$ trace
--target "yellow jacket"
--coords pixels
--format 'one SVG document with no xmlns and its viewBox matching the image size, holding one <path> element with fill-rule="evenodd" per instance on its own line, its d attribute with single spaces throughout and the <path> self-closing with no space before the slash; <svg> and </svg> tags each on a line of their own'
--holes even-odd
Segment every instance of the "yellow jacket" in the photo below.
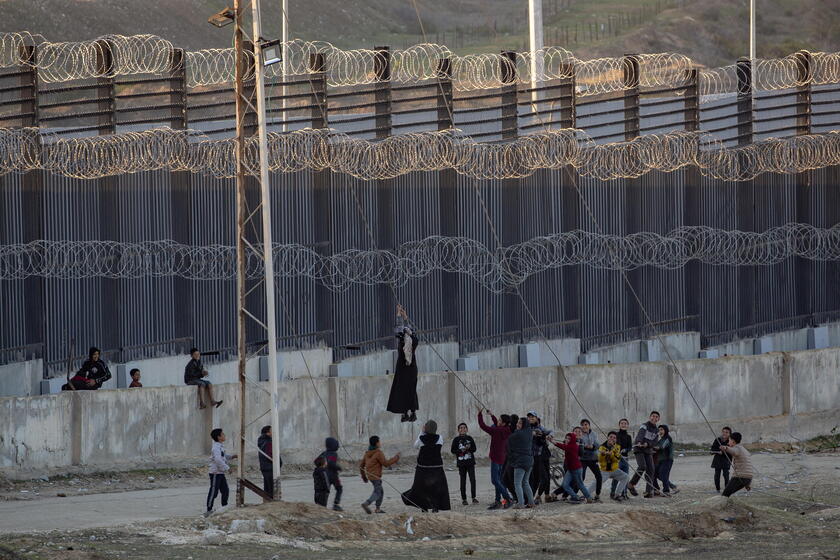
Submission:
<svg viewBox="0 0 840 560">
<path fill-rule="evenodd" d="M 604 472 L 612 472 L 618 469 L 619 462 L 621 458 L 621 445 L 616 444 L 609 448 L 604 445 L 599 447 L 598 458 L 600 470 Z"/>
</svg>

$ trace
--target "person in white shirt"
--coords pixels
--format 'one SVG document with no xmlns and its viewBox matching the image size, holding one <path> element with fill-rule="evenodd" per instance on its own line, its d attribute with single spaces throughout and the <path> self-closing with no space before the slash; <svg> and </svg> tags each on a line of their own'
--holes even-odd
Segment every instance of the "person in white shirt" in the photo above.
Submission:
<svg viewBox="0 0 840 560">
<path fill-rule="evenodd" d="M 221 501 L 222 507 L 226 507 L 228 503 L 229 489 L 225 475 L 230 468 L 227 461 L 238 458 L 236 454 L 226 455 L 223 443 L 225 442 L 226 436 L 221 428 L 217 428 L 212 430 L 210 435 L 213 440 L 209 462 L 209 466 L 210 488 L 208 494 L 204 516 L 207 517 L 213 512 L 213 504 L 218 494 L 221 493 Z"/>
</svg>

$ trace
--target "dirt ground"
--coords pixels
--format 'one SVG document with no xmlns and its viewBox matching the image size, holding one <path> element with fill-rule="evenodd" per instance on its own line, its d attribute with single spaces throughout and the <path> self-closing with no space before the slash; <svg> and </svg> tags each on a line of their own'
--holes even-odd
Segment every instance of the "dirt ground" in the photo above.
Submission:
<svg viewBox="0 0 840 560">
<path fill-rule="evenodd" d="M 454 511 L 434 514 L 399 506 L 394 490 L 387 487 L 386 515 L 365 515 L 356 502 L 370 488 L 349 480 L 345 512 L 338 513 L 305 502 L 302 494 L 289 497 L 300 501 L 279 502 L 223 511 L 206 519 L 197 515 L 164 518 L 132 525 L 102 523 L 98 528 L 0 535 L 0 558 L 87 559 L 178 558 L 188 560 L 243 558 L 274 560 L 313 558 L 329 559 L 534 558 L 637 558 L 676 553 L 689 558 L 735 557 L 743 559 L 792 558 L 840 559 L 840 454 L 797 454 L 763 453 L 756 458 L 762 474 L 752 492 L 727 499 L 714 494 L 706 457 L 682 458 L 677 479 L 681 492 L 670 498 L 634 499 L 626 503 L 604 502 L 590 505 L 544 504 L 533 510 L 489 512 L 485 509 L 488 493 L 479 494 L 484 505 L 463 507 L 459 501 L 456 478 L 449 479 Z M 137 484 L 142 485 L 142 476 L 156 476 L 154 483 L 163 485 L 172 474 L 173 493 L 193 479 L 188 472 L 136 474 Z M 400 486 L 410 480 L 410 471 L 386 473 Z M 29 504 L 19 500 L 6 504 L 24 515 Z M 306 474 L 297 480 L 303 493 Z M 136 475 L 123 476 L 127 485 Z"/>
</svg>

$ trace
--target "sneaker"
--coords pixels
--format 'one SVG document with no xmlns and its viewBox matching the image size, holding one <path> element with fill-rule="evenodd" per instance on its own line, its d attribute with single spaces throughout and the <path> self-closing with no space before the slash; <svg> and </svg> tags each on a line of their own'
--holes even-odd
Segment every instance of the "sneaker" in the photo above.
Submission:
<svg viewBox="0 0 840 560">
<path fill-rule="evenodd" d="M 644 495 L 644 498 L 652 498 L 654 497 L 654 493 L 650 492 L 646 492 Z"/>
<path fill-rule="evenodd" d="M 206 518 L 210 516 L 215 511 L 213 510 L 208 510 L 203 513 L 203 517 Z"/>
<path fill-rule="evenodd" d="M 335 511 L 340 512 L 344 511 L 343 509 L 340 505 L 336 504 L 334 504 L 332 509 Z"/>
<path fill-rule="evenodd" d="M 525 509 L 526 506 L 522 506 L 522 505 L 517 503 L 517 504 L 513 506 L 514 511 L 515 510 L 518 510 Z"/>
<path fill-rule="evenodd" d="M 486 509 L 491 510 L 496 510 L 501 508 L 502 506 L 503 505 L 499 502 L 495 502 Z"/>
<path fill-rule="evenodd" d="M 378 508 L 374 510 L 375 515 L 376 514 L 382 514 L 386 513 L 385 511 L 379 508 Z"/>
<path fill-rule="evenodd" d="M 478 502 L 477 498 L 473 497 L 472 499 L 472 503 L 475 504 L 479 504 L 479 500 Z"/>
<path fill-rule="evenodd" d="M 601 496 L 597 495 L 592 499 L 595 502 L 600 502 L 600 497 Z"/>
<path fill-rule="evenodd" d="M 672 488 L 670 492 L 671 494 L 675 494 L 679 493 L 679 489 L 675 488 Z"/>
<path fill-rule="evenodd" d="M 361 506 L 362 508 L 367 514 L 371 514 L 372 512 L 368 503 L 362 503 Z"/>
<path fill-rule="evenodd" d="M 612 493 L 611 491 L 610 495 L 610 499 L 615 499 L 616 497 L 615 493 Z"/>
<path fill-rule="evenodd" d="M 503 507 L 503 509 L 509 509 L 514 506 L 514 502 L 510 501 L 506 501 Z"/>
<path fill-rule="evenodd" d="M 409 422 L 409 416 L 407 413 L 403 413 L 401 417 L 401 422 Z"/>
<path fill-rule="evenodd" d="M 540 498 L 535 498 L 534 503 L 538 505 L 541 504 Z"/>
<path fill-rule="evenodd" d="M 632 485 L 628 485 L 627 489 L 630 493 L 630 494 L 634 496 L 634 497 L 639 495 L 635 488 L 636 487 Z"/>
<path fill-rule="evenodd" d="M 416 412 L 414 411 L 413 410 L 409 416 L 408 422 L 415 422 L 417 419 Z"/>
<path fill-rule="evenodd" d="M 583 503 L 583 501 L 575 497 L 567 499 L 567 503 L 574 505 L 577 505 Z"/>
<path fill-rule="evenodd" d="M 462 504 L 463 506 L 467 506 L 468 505 L 468 501 L 466 499 L 462 499 Z"/>
<path fill-rule="evenodd" d="M 663 497 L 669 498 L 671 497 L 671 493 L 667 492 L 662 492 L 660 495 Z"/>
<path fill-rule="evenodd" d="M 537 507 L 537 504 L 535 503 L 533 504 L 529 504 L 524 507 L 527 509 L 533 509 Z"/>
</svg>

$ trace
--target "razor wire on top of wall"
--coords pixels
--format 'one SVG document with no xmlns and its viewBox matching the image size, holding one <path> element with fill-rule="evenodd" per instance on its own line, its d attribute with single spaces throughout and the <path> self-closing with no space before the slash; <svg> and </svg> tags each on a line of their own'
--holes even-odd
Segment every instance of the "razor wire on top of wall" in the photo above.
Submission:
<svg viewBox="0 0 840 560">
<path fill-rule="evenodd" d="M 819 228 L 805 224 L 791 223 L 762 232 L 732 231 L 702 226 L 683 226 L 663 235 L 651 231 L 619 236 L 577 230 L 537 237 L 521 243 L 493 250 L 478 241 L 462 237 L 433 236 L 403 244 L 394 251 L 377 249 L 352 249 L 329 255 L 299 244 L 274 244 L 274 269 L 277 277 L 309 278 L 335 291 L 344 290 L 354 284 L 403 286 L 410 280 L 425 277 L 435 272 L 448 272 L 466 275 L 493 292 L 500 293 L 515 288 L 535 274 L 564 266 L 581 265 L 610 270 L 629 270 L 645 266 L 667 269 L 680 268 L 692 260 L 713 265 L 740 266 L 771 265 L 792 257 L 821 261 L 840 261 L 840 226 Z M 170 240 L 138 242 L 99 241 L 38 241 L 0 246 L 0 281 L 38 277 L 77 279 L 101 277 L 109 278 L 180 277 L 196 280 L 234 279 L 236 275 L 236 247 L 220 245 L 200 246 L 185 245 Z M 247 277 L 260 278 L 263 274 L 263 261 L 255 252 L 246 252 Z"/>
<path fill-rule="evenodd" d="M 487 53 L 459 56 L 444 45 L 426 43 L 391 51 L 391 82 L 409 83 L 438 78 L 438 60 L 450 58 L 453 88 L 462 91 L 498 88 L 511 76 L 516 76 L 520 83 L 542 82 L 575 76 L 580 96 L 622 91 L 632 84 L 650 88 L 680 88 L 688 85 L 689 71 L 699 67 L 700 94 L 704 96 L 735 92 L 739 84 L 738 65 L 704 69 L 685 55 L 673 53 L 634 54 L 638 69 L 625 57 L 607 57 L 585 60 L 560 47 L 546 47 L 540 50 L 509 53 Z M 140 74 L 161 74 L 171 71 L 175 47 L 171 42 L 153 35 L 107 35 L 90 41 L 68 42 L 50 42 L 40 35 L 25 32 L 0 33 L 0 67 L 27 65 L 37 67 L 41 81 L 52 82 Z M 288 73 L 292 75 L 308 74 L 311 54 L 320 53 L 325 57 L 327 83 L 332 87 L 362 85 L 376 82 L 377 51 L 372 49 L 342 50 L 327 42 L 296 40 L 283 43 Z M 801 53 L 770 59 L 755 59 L 752 63 L 752 83 L 757 90 L 773 90 L 840 82 L 840 53 Z M 188 86 L 227 84 L 233 80 L 235 58 L 233 48 L 187 51 L 185 56 Z M 280 77 L 282 64 L 266 67 L 267 78 Z M 31 60 L 23 46 L 37 46 L 37 59 Z M 103 64 L 103 50 L 111 50 L 110 65 Z M 531 76 L 533 59 L 538 61 L 539 75 Z M 254 68 L 252 59 L 247 67 Z"/>
<path fill-rule="evenodd" d="M 626 142 L 595 144 L 582 130 L 566 129 L 529 134 L 503 143 L 479 143 L 455 130 L 410 133 L 370 142 L 330 129 L 306 129 L 285 133 L 268 133 L 268 164 L 270 171 L 287 172 L 329 170 L 368 180 L 392 178 L 412 172 L 454 169 L 457 173 L 477 179 L 523 178 L 541 169 L 560 169 L 571 165 L 582 175 L 604 180 L 639 177 L 652 170 L 667 172 L 695 165 L 703 175 L 727 181 L 750 180 L 763 173 L 797 173 L 840 164 L 840 132 L 836 131 L 761 141 L 750 145 L 728 148 L 708 133 L 680 131 L 643 135 Z M 223 178 L 235 177 L 235 139 L 209 139 L 199 131 L 164 128 L 80 138 L 68 138 L 36 128 L 0 128 L 0 174 L 41 169 L 59 175 L 88 179 L 153 170 L 188 171 Z M 246 151 L 246 165 L 252 169 L 258 168 L 257 139 L 249 138 Z"/>
</svg>

